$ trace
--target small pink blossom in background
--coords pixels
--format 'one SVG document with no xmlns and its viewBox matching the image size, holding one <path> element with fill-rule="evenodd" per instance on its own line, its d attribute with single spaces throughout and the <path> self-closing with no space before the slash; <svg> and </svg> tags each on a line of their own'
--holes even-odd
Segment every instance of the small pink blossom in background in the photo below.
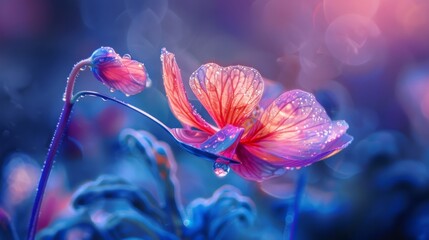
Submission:
<svg viewBox="0 0 429 240">
<path fill-rule="evenodd" d="M 218 133 L 233 132 L 241 134 L 237 140 L 237 144 L 232 144 L 228 149 L 220 153 L 241 163 L 230 166 L 236 173 L 249 180 L 260 181 L 282 174 L 288 169 L 300 168 L 331 156 L 343 149 L 354 139 L 346 133 L 348 126 L 345 121 L 331 121 L 325 111 L 312 94 L 299 90 L 286 91 L 264 108 L 260 104 L 264 90 L 264 82 L 258 71 L 252 68 L 243 66 L 236 66 L 222 67 L 213 63 L 204 64 L 192 74 L 190 80 L 191 89 L 213 119 L 215 126 L 209 123 L 198 114 L 188 100 L 181 77 L 179 68 L 173 54 L 163 50 L 161 57 L 163 68 L 164 83 L 170 107 L 177 118 L 188 129 L 192 127 L 198 130 L 189 130 L 189 135 L 178 136 L 182 141 L 191 143 L 195 146 L 208 147 L 205 145 L 207 138 L 201 138 L 203 132 L 207 136 L 222 136 Z M 194 140 L 191 136 L 197 136 Z"/>
<path fill-rule="evenodd" d="M 91 59 L 91 69 L 98 80 L 113 90 L 118 90 L 127 95 L 134 95 L 142 91 L 151 84 L 151 80 L 149 78 L 146 70 L 144 64 L 134 60 L 132 60 L 130 55 L 125 55 L 122 57 L 109 47 L 102 47 L 93 52 Z"/>
</svg>

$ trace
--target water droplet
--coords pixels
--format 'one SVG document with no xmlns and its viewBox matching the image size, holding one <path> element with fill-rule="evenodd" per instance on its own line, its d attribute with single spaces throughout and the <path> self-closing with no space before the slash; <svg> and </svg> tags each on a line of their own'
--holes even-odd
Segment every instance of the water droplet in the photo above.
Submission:
<svg viewBox="0 0 429 240">
<path fill-rule="evenodd" d="M 115 92 L 115 89 L 114 88 L 110 88 L 110 92 L 113 92 L 111 93 Z"/>
<path fill-rule="evenodd" d="M 129 94 L 125 94 L 126 98 L 127 97 L 131 96 Z"/>
<path fill-rule="evenodd" d="M 87 65 L 85 65 L 79 69 L 81 70 L 79 71 L 85 71 L 87 67 Z"/>
<path fill-rule="evenodd" d="M 152 80 L 149 78 L 147 78 L 146 83 L 146 87 L 151 87 L 152 85 Z"/>
<path fill-rule="evenodd" d="M 214 163 L 213 166 L 213 170 L 216 175 L 216 176 L 221 178 L 226 176 L 229 172 L 230 171 L 230 167 L 227 161 L 221 159 L 217 159 Z"/>
<path fill-rule="evenodd" d="M 125 59 L 131 59 L 131 55 L 129 54 L 124 54 L 123 57 Z"/>
<path fill-rule="evenodd" d="M 218 142 L 219 141 L 221 141 L 225 140 L 225 135 L 221 134 L 217 137 Z"/>
</svg>

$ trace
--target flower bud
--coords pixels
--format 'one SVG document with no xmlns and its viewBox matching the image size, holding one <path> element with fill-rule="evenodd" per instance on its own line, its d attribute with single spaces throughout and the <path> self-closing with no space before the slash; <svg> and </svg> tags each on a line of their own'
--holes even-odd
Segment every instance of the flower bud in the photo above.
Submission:
<svg viewBox="0 0 429 240">
<path fill-rule="evenodd" d="M 144 64 L 131 59 L 131 56 L 127 54 L 122 57 L 118 54 L 110 47 L 101 47 L 93 52 L 91 56 L 91 69 L 97 79 L 107 86 L 113 91 L 118 90 L 122 92 L 126 95 L 133 95 L 139 93 L 151 84 L 146 70 Z"/>
</svg>

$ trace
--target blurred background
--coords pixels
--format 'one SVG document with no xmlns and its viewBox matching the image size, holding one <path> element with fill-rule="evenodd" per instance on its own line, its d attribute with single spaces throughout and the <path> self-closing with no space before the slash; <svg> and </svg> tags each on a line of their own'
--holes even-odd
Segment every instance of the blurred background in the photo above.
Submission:
<svg viewBox="0 0 429 240">
<path fill-rule="evenodd" d="M 255 67 L 267 79 L 287 90 L 297 88 L 312 92 L 334 120 L 345 119 L 350 126 L 348 133 L 354 137 L 353 143 L 338 155 L 306 168 L 307 181 L 302 200 L 298 228 L 296 234 L 297 239 L 429 239 L 429 14 L 429 2 L 425 0 L 219 0 L 215 1 L 121 0 L 64 1 L 42 0 L 0 0 L 0 160 L 1 198 L 0 206 L 11 219 L 19 236 L 24 236 L 39 174 L 63 103 L 62 98 L 67 76 L 76 62 L 87 57 L 100 46 L 111 46 L 120 54 L 130 54 L 132 58 L 144 63 L 152 81 L 152 87 L 135 96 L 126 97 L 120 93 L 110 93 L 87 71 L 81 72 L 76 86 L 77 90 L 95 90 L 116 96 L 145 110 L 170 126 L 180 126 L 168 108 L 161 76 L 160 49 L 164 47 L 175 54 L 185 82 L 202 63 L 214 62 L 224 66 L 239 64 Z M 125 108 L 94 98 L 80 100 L 75 107 L 68 131 L 58 155 L 45 200 L 52 208 L 42 213 L 41 228 L 45 227 L 59 215 L 69 211 L 70 196 L 81 184 L 94 180 L 102 173 L 113 173 L 132 182 L 142 174 L 134 168 L 120 168 L 122 156 L 118 136 L 123 128 L 144 129 L 171 146 L 178 166 L 177 175 L 181 201 L 185 206 L 198 197 L 209 198 L 217 188 L 225 184 L 233 185 L 255 202 L 260 238 L 275 239 L 281 236 L 287 221 L 285 217 L 293 197 L 298 171 L 291 171 L 281 177 L 259 184 L 243 180 L 232 172 L 221 180 L 212 173 L 212 164 L 184 152 L 157 126 Z M 188 91 L 198 111 L 202 109 Z"/>
</svg>

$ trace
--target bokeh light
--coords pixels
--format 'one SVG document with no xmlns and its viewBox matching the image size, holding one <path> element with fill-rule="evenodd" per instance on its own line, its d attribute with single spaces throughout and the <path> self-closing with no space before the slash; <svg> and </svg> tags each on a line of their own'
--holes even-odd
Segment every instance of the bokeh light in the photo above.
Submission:
<svg viewBox="0 0 429 240">
<path fill-rule="evenodd" d="M 325 41 L 328 48 L 332 55 L 343 63 L 350 65 L 360 65 L 370 61 L 373 56 L 377 53 L 378 42 L 377 41 L 381 34 L 379 29 L 375 23 L 371 19 L 357 15 L 349 14 L 347 15 L 343 15 L 335 19 L 329 26 L 325 34 Z"/>
</svg>

